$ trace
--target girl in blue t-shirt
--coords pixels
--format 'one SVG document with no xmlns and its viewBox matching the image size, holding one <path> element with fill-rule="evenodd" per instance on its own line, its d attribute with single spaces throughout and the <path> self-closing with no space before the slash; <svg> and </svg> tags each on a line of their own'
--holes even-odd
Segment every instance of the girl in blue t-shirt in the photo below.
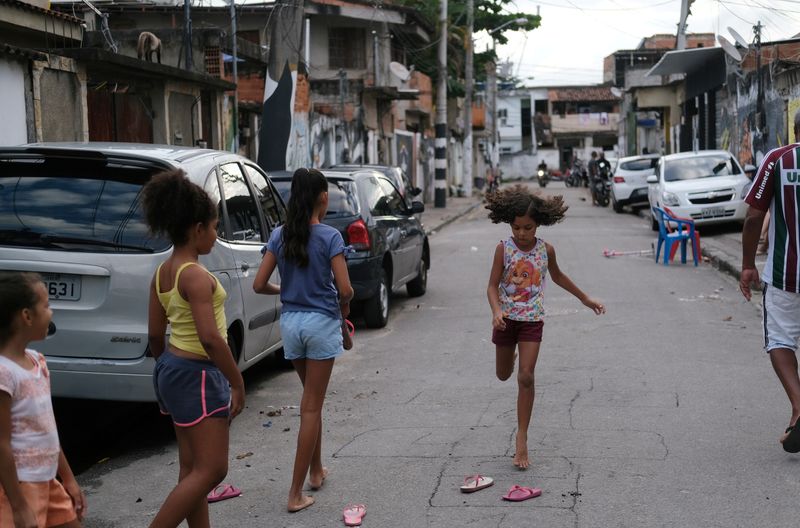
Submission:
<svg viewBox="0 0 800 528">
<path fill-rule="evenodd" d="M 342 321 L 349 313 L 349 303 L 353 296 L 346 263 L 344 241 L 339 231 L 320 222 L 325 216 L 328 205 L 328 182 L 319 170 L 301 168 L 294 173 L 287 210 L 287 222 L 272 233 L 254 283 L 255 292 L 267 294 L 280 294 L 282 305 L 280 325 L 285 357 L 293 363 L 303 386 L 303 393 L 300 407 L 301 419 L 292 480 L 287 507 L 290 512 L 299 511 L 313 504 L 315 498 L 301 494 L 305 478 L 309 473 L 309 485 L 313 491 L 322 486 L 327 473 L 321 462 L 322 407 L 335 358 L 343 351 Z M 277 265 L 282 285 L 271 284 L 269 280 Z"/>
</svg>

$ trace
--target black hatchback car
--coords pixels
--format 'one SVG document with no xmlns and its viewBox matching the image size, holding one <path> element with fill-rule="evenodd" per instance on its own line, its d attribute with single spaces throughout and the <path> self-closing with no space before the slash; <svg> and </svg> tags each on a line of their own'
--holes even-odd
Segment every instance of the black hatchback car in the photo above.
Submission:
<svg viewBox="0 0 800 528">
<path fill-rule="evenodd" d="M 363 315 L 367 326 L 373 328 L 383 327 L 388 323 L 390 295 L 392 291 L 405 285 L 409 296 L 415 297 L 425 294 L 427 283 L 427 273 L 430 267 L 430 250 L 427 236 L 420 221 L 415 215 L 424 211 L 424 204 L 403 197 L 393 183 L 385 175 L 374 169 L 360 169 L 323 171 L 329 183 L 329 206 L 324 222 L 338 229 L 351 250 L 346 256 L 350 279 L 355 291 L 355 300 L 363 303 Z M 290 193 L 291 173 L 278 172 L 269 176 L 287 204 Z"/>
</svg>

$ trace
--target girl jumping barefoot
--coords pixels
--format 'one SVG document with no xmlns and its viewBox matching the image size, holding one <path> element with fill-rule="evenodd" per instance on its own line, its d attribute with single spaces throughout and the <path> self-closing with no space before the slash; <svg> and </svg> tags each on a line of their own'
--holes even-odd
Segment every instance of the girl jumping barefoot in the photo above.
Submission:
<svg viewBox="0 0 800 528">
<path fill-rule="evenodd" d="M 544 320 L 544 296 L 546 276 L 548 271 L 553 282 L 572 294 L 597 314 L 605 313 L 605 307 L 598 301 L 590 298 L 583 292 L 559 269 L 554 248 L 536 235 L 539 226 L 552 225 L 563 220 L 567 208 L 561 196 L 546 198 L 536 195 L 521 184 L 487 195 L 489 218 L 495 223 L 511 224 L 512 236 L 498 244 L 495 251 L 487 292 L 488 300 L 492 310 L 493 342 L 496 346 L 496 374 L 499 379 L 505 381 L 513 374 L 517 346 L 519 350 L 517 413 L 518 424 L 514 465 L 524 470 L 529 466 L 527 443 L 527 433 L 531 418 L 534 400 L 534 372 L 541 344 Z"/>
</svg>

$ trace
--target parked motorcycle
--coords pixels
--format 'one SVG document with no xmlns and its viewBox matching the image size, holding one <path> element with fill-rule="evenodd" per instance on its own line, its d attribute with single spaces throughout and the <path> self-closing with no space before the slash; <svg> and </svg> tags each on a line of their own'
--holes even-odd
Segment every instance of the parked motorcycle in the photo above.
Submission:
<svg viewBox="0 0 800 528">
<path fill-rule="evenodd" d="M 545 188 L 550 178 L 549 170 L 541 168 L 537 169 L 537 179 L 540 187 Z"/>
<path fill-rule="evenodd" d="M 569 173 L 565 179 L 565 185 L 568 187 L 579 187 L 583 183 L 585 170 L 581 161 L 576 159 Z"/>
<path fill-rule="evenodd" d="M 609 206 L 611 189 L 610 166 L 607 161 L 603 164 L 598 165 L 598 174 L 593 180 L 591 190 L 593 203 L 603 207 Z"/>
</svg>

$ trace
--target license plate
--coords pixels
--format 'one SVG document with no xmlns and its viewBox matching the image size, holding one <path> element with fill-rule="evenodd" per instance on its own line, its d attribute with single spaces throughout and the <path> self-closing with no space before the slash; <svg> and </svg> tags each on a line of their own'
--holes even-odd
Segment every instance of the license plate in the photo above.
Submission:
<svg viewBox="0 0 800 528">
<path fill-rule="evenodd" d="M 46 287 L 48 294 L 50 300 L 73 301 L 78 301 L 81 296 L 81 278 L 79 275 L 59 274 L 41 274 Z"/>
<path fill-rule="evenodd" d="M 703 217 L 712 217 L 723 216 L 725 212 L 725 207 L 711 207 L 709 208 L 703 208 L 701 211 Z"/>
</svg>

